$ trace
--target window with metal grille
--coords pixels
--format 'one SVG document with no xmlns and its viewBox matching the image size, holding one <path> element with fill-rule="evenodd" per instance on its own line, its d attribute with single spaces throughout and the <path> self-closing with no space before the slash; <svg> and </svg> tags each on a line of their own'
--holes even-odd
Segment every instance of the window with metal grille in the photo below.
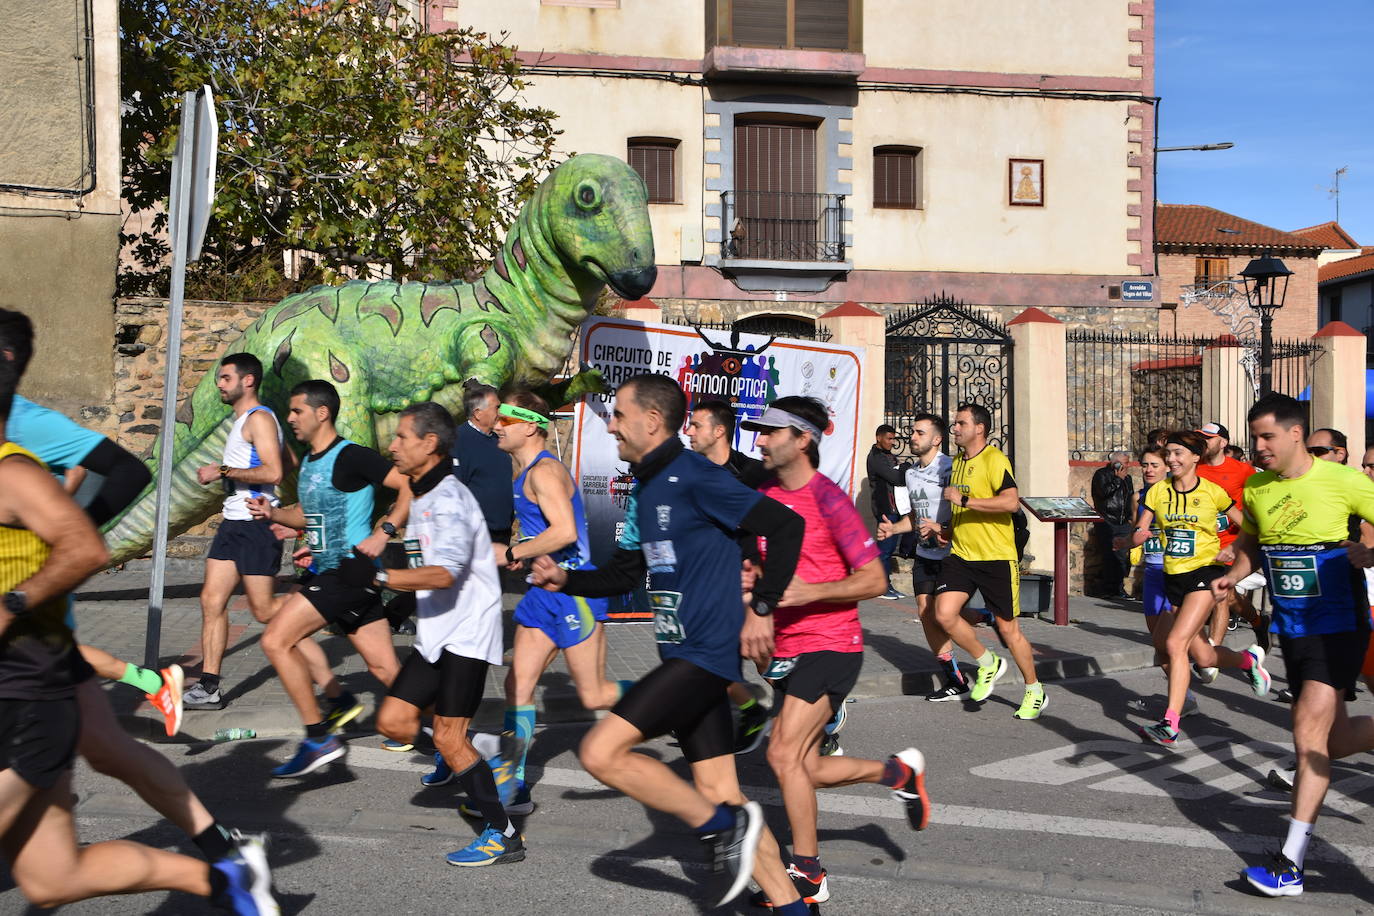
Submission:
<svg viewBox="0 0 1374 916">
<path fill-rule="evenodd" d="M 648 191 L 648 202 L 653 203 L 671 203 L 677 200 L 675 168 L 676 153 L 679 141 L 665 138 L 631 138 L 628 142 L 628 162 L 643 179 Z"/>
<path fill-rule="evenodd" d="M 859 50 L 857 41 L 851 43 L 851 34 L 857 34 L 857 17 L 862 4 L 857 0 L 727 0 L 707 0 L 707 18 L 712 40 L 721 39 L 722 43 L 746 46 L 829 50 Z M 721 23 L 720 34 L 716 35 L 717 23 Z"/>
<path fill-rule="evenodd" d="M 875 208 L 920 209 L 922 205 L 921 149 L 915 147 L 883 146 L 874 149 L 873 169 L 874 177 L 873 204 Z"/>
</svg>

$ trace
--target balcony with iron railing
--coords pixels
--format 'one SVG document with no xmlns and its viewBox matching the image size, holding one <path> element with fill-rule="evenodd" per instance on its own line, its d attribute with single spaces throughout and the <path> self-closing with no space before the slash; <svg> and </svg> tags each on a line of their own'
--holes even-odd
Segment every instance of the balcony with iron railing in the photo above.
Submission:
<svg viewBox="0 0 1374 916">
<path fill-rule="evenodd" d="M 742 190 L 729 190 L 721 193 L 724 232 L 720 254 L 722 266 L 732 262 L 786 262 L 812 264 L 831 264 L 841 268 L 847 263 L 844 230 L 844 195 L 836 194 Z"/>
</svg>

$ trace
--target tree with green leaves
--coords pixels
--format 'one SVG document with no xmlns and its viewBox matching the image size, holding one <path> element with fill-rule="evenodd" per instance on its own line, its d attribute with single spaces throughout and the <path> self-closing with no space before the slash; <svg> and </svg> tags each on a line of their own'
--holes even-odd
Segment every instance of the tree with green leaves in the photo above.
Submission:
<svg viewBox="0 0 1374 916">
<path fill-rule="evenodd" d="M 501 243 L 504 228 L 554 160 L 554 112 L 525 104 L 516 50 L 497 38 L 468 28 L 431 33 L 400 4 L 369 0 L 121 0 L 124 195 L 130 214 L 122 241 L 135 260 L 120 271 L 122 294 L 164 294 L 169 251 L 165 209 L 182 92 L 210 86 L 219 121 L 217 196 L 202 261 L 188 279 L 188 296 L 206 288 L 222 296 L 278 298 L 298 286 L 280 277 L 283 252 L 300 251 L 317 266 L 313 277 L 465 278 L 480 273 Z"/>
</svg>

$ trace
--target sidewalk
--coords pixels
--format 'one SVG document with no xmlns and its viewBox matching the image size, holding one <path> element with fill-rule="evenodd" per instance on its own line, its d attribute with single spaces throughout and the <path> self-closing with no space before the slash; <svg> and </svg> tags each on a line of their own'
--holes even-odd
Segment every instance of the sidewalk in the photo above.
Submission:
<svg viewBox="0 0 1374 916">
<path fill-rule="evenodd" d="M 1023 630 L 1036 649 L 1037 673 L 1045 681 L 1125 671 L 1150 666 L 1153 656 L 1138 603 L 1070 598 L 1070 626 L 1056 627 L 1047 619 L 1023 618 Z M 228 705 L 223 711 L 186 710 L 181 739 L 208 739 L 218 728 L 249 727 L 262 736 L 296 735 L 302 730 L 297 715 L 258 644 L 263 627 L 254 620 L 240 595 L 231 602 L 229 645 L 221 672 Z M 922 695 L 935 688 L 938 669 L 916 620 L 914 600 L 871 599 L 860 604 L 866 634 L 863 673 L 852 695 L 864 697 Z M 79 640 L 141 665 L 144 654 L 150 561 L 139 559 L 119 570 L 97 574 L 76 595 Z M 161 635 L 160 664 L 180 663 L 192 680 L 199 669 L 199 593 L 203 563 L 199 559 L 169 559 Z M 613 624 L 607 627 L 607 675 L 615 679 L 637 679 L 659 662 L 651 624 Z M 369 704 L 370 713 L 358 728 L 366 730 L 383 692 L 344 638 L 324 636 L 321 641 L 342 683 Z M 590 720 L 594 715 L 582 708 L 560 657 L 546 674 L 539 695 L 540 721 Z M 107 692 L 121 720 L 138 738 L 164 738 L 161 719 L 132 687 L 115 684 Z M 476 720 L 485 728 L 500 727 L 505 667 L 489 672 L 485 699 Z M 980 637 L 996 651 L 1004 653 L 990 629 L 979 629 Z M 1019 678 L 1013 665 L 999 690 L 1014 690 Z M 397 650 L 411 646 L 411 636 L 397 636 Z M 512 608 L 520 596 L 507 593 L 505 606 Z M 507 617 L 507 647 L 511 624 Z"/>
</svg>

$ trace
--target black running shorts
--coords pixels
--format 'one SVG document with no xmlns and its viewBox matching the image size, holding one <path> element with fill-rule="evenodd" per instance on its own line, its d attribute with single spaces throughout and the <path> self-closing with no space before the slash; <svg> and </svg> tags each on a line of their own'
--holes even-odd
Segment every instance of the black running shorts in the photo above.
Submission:
<svg viewBox="0 0 1374 916">
<path fill-rule="evenodd" d="M 1368 630 L 1333 634 L 1321 634 L 1295 637 L 1279 635 L 1279 643 L 1285 663 L 1289 689 L 1296 698 L 1299 694 L 1305 681 L 1314 681 L 1329 685 L 1343 693 L 1353 690 L 1359 677 L 1370 638 Z"/>
<path fill-rule="evenodd" d="M 1186 596 L 1191 593 L 1201 591 L 1210 591 L 1212 581 L 1226 574 L 1226 567 L 1218 565 L 1210 565 L 1183 573 L 1165 574 L 1165 595 L 1170 605 L 1176 609 L 1180 608 Z"/>
<path fill-rule="evenodd" d="M 832 714 L 840 707 L 858 680 L 863 660 L 863 652 L 818 651 L 803 654 L 791 659 L 774 658 L 765 676 L 774 672 L 782 673 L 781 677 L 771 680 L 775 693 L 796 698 L 808 704 L 814 703 L 824 696 L 829 698 Z"/>
<path fill-rule="evenodd" d="M 207 559 L 234 561 L 240 576 L 276 576 L 280 568 L 282 553 L 281 543 L 273 533 L 268 522 L 264 520 L 246 520 L 226 519 L 221 522 L 207 553 Z"/>
<path fill-rule="evenodd" d="M 301 592 L 326 622 L 349 636 L 365 625 L 385 618 L 386 614 L 381 602 L 379 589 L 347 585 L 335 569 L 301 578 Z"/>
<path fill-rule="evenodd" d="M 423 710 L 433 703 L 435 715 L 442 717 L 471 719 L 475 716 L 483 696 L 489 664 L 485 661 L 466 657 L 444 650 L 436 662 L 430 662 L 418 651 L 413 651 L 405 661 L 387 694 Z"/>
<path fill-rule="evenodd" d="M 935 593 L 942 567 L 943 560 L 925 558 L 918 555 L 912 558 L 912 594 L 917 595 L 930 595 Z"/>
<path fill-rule="evenodd" d="M 981 594 L 985 606 L 1000 618 L 1009 620 L 1019 615 L 1019 567 L 1015 560 L 989 560 L 969 561 L 952 553 L 943 559 L 935 590 L 937 595 L 947 592 L 961 592 L 970 596 L 977 592 Z"/>
<path fill-rule="evenodd" d="M 12 769 L 26 782 L 38 789 L 50 789 L 65 771 L 70 769 L 75 756 L 79 730 L 79 716 L 76 698 L 70 697 L 56 700 L 28 700 L 8 699 L 0 700 L 0 770 Z"/>
<path fill-rule="evenodd" d="M 670 733 L 675 735 L 687 760 L 693 762 L 734 755 L 734 730 L 727 693 L 730 681 L 682 659 L 667 659 L 629 688 L 611 712 L 630 723 L 648 740 Z"/>
</svg>

